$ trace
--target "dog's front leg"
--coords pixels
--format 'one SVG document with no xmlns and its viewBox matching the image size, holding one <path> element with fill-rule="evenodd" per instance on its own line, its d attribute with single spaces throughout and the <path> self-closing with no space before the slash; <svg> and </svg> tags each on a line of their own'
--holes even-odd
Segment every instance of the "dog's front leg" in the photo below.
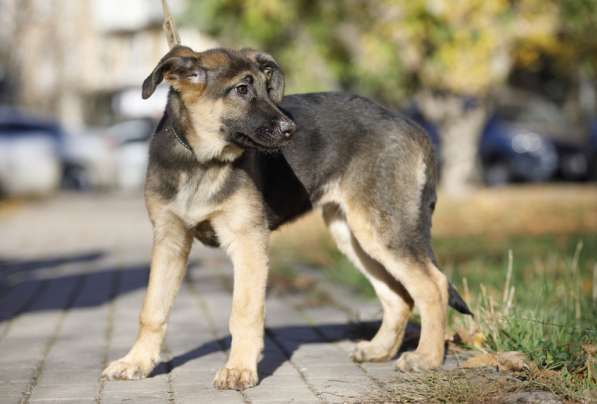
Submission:
<svg viewBox="0 0 597 404">
<path fill-rule="evenodd" d="M 232 338 L 230 354 L 225 367 L 218 371 L 214 379 L 214 386 L 220 389 L 229 389 L 242 390 L 256 385 L 258 380 L 257 369 L 257 363 L 263 347 L 264 334 L 265 296 L 268 268 L 267 245 L 267 230 L 254 225 L 234 231 L 229 225 L 221 226 L 214 222 L 218 236 L 226 247 L 234 266 L 234 275 L 232 307 L 229 323 L 229 328 Z"/>
<path fill-rule="evenodd" d="M 188 257 L 192 242 L 192 237 L 183 224 L 177 217 L 169 213 L 156 218 L 154 225 L 154 239 L 149 282 L 139 320 L 139 332 L 135 343 L 127 355 L 122 358 L 111 363 L 103 372 L 103 377 L 110 379 L 132 380 L 146 377 L 153 370 L 159 359 L 160 352 L 166 329 L 166 324 L 170 309 L 185 273 Z"/>
</svg>

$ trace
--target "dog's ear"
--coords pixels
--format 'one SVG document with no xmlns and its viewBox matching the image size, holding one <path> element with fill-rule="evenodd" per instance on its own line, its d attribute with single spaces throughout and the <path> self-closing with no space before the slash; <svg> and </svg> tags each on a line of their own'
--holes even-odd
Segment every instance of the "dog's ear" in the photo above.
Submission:
<svg viewBox="0 0 597 404">
<path fill-rule="evenodd" d="M 266 75 L 267 79 L 268 92 L 270 96 L 275 103 L 280 103 L 284 95 L 285 80 L 284 75 L 280 67 L 274 58 L 270 55 L 266 53 L 257 51 L 253 49 L 246 48 L 241 50 L 241 53 L 258 65 L 260 70 Z"/>
<path fill-rule="evenodd" d="M 162 58 L 151 74 L 143 81 L 142 94 L 143 99 L 149 98 L 154 92 L 157 86 L 165 79 L 173 88 L 179 91 L 186 86 L 193 86 L 193 88 L 202 92 L 207 82 L 207 73 L 200 65 L 200 61 L 196 54 L 190 48 L 182 46 L 176 46 Z"/>
</svg>

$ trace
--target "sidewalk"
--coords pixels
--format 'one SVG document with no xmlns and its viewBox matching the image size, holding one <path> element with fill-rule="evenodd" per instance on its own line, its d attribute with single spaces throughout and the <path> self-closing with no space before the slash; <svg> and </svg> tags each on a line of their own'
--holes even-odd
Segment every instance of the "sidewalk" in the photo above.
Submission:
<svg viewBox="0 0 597 404">
<path fill-rule="evenodd" d="M 229 341 L 227 326 L 231 300 L 229 287 L 232 273 L 229 262 L 220 252 L 195 245 L 188 274 L 174 306 L 162 355 L 162 364 L 146 380 L 103 382 L 98 378 L 107 362 L 125 354 L 134 340 L 147 277 L 151 233 L 141 198 L 82 196 L 58 196 L 49 202 L 31 203 L 8 216 L 0 217 L 0 403 L 274 403 L 365 402 L 379 391 L 386 391 L 385 384 L 409 383 L 408 378 L 393 371 L 393 362 L 377 364 L 354 364 L 349 357 L 356 339 L 363 338 L 375 331 L 377 323 L 353 323 L 355 315 L 369 321 L 377 312 L 377 307 L 366 303 L 361 313 L 349 312 L 334 304 L 320 307 L 304 307 L 301 296 L 268 296 L 265 352 L 259 367 L 260 385 L 243 392 L 215 390 L 211 384 L 214 374 L 225 362 Z M 446 366 L 455 366 L 453 357 Z"/>
</svg>

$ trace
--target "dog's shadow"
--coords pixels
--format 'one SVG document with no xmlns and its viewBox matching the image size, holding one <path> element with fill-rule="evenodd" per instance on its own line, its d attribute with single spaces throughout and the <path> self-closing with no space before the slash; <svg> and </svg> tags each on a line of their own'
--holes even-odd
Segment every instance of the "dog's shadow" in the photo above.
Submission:
<svg viewBox="0 0 597 404">
<path fill-rule="evenodd" d="M 322 324 L 314 326 L 306 325 L 294 325 L 266 328 L 266 334 L 264 354 L 257 368 L 261 379 L 272 375 L 282 364 L 292 358 L 293 353 L 302 345 L 316 343 L 330 343 L 349 340 L 351 341 L 370 340 L 381 325 L 379 321 L 368 321 L 364 322 L 341 324 Z M 156 368 L 149 377 L 168 373 L 177 368 L 191 361 L 216 352 L 229 349 L 231 338 L 228 336 L 224 338 L 211 340 L 185 353 L 175 356 L 169 361 Z M 409 323 L 403 343 L 398 354 L 405 351 L 413 349 L 418 343 L 420 328 L 418 324 Z M 291 336 L 287 339 L 283 336 Z"/>
</svg>

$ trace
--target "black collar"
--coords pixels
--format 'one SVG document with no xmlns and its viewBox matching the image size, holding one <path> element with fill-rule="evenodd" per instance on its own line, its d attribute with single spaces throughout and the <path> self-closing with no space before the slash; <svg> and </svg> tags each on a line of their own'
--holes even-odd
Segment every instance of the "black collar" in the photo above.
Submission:
<svg viewBox="0 0 597 404">
<path fill-rule="evenodd" d="M 177 130 L 173 127 L 171 126 L 167 126 L 166 130 L 173 134 L 175 138 L 183 147 L 189 151 L 194 154 L 193 150 L 191 146 L 188 142 L 185 137 L 181 136 Z"/>
</svg>

